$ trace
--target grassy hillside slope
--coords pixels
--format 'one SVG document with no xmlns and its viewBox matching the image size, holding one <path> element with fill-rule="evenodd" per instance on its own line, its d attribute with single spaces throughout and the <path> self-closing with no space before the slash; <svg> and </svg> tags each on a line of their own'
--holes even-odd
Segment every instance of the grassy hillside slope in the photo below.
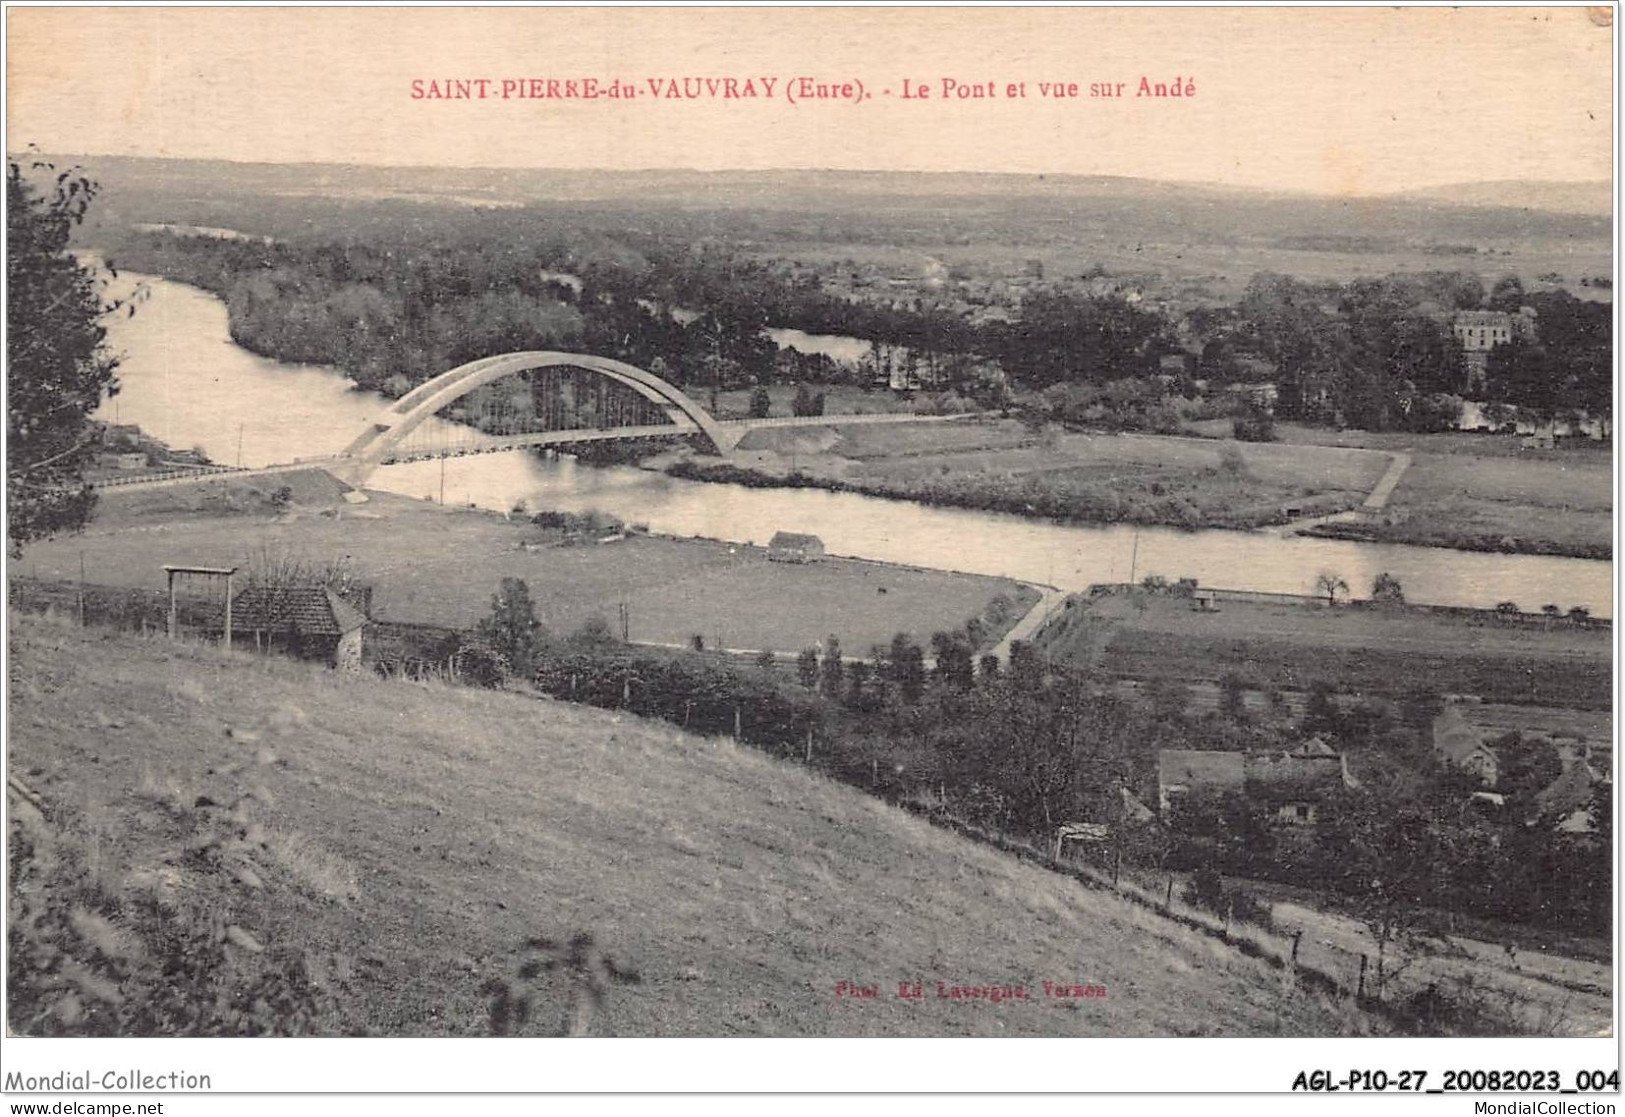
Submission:
<svg viewBox="0 0 1625 1117">
<path fill-rule="evenodd" d="M 322 1033 L 484 1034 L 488 1021 L 484 982 L 516 975 L 523 941 L 585 933 L 638 983 L 613 984 L 589 1028 L 596 1035 L 1034 1035 L 1337 1034 L 1370 1026 L 1354 1009 L 1284 987 L 1281 975 L 1211 939 L 955 836 L 867 796 L 770 757 L 633 718 L 519 696 L 343 676 L 306 665 L 70 627 L 52 619 L 13 617 L 9 770 L 45 805 L 45 816 L 12 792 L 12 917 L 59 939 L 10 956 L 13 990 L 28 959 L 54 954 L 83 979 L 68 1012 L 11 1021 L 48 1030 L 108 1018 L 120 994 L 82 971 L 137 964 L 156 949 L 130 922 L 143 909 L 195 923 L 226 963 L 295 952 L 331 1002 L 309 1025 Z M 571 1014 L 572 992 L 561 968 L 537 977 L 530 1031 L 556 1033 Z M 1025 984 L 1035 999 L 997 1003 L 937 998 L 936 981 L 952 985 Z M 1047 1000 L 1042 981 L 1105 986 L 1105 998 Z M 878 986 L 872 1001 L 836 996 L 840 981 Z M 925 998 L 906 1002 L 893 996 L 900 980 L 924 980 Z"/>
</svg>

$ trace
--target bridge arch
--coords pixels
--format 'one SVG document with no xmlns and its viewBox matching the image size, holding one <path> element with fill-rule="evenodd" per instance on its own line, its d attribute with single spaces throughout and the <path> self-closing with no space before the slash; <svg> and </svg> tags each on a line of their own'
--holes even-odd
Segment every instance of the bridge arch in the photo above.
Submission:
<svg viewBox="0 0 1625 1117">
<path fill-rule="evenodd" d="M 586 370 L 623 385 L 664 409 L 678 428 L 697 432 L 717 455 L 727 455 L 739 438 L 725 431 L 710 414 L 675 386 L 660 377 L 626 363 L 599 356 L 553 351 L 524 351 L 478 359 L 441 374 L 420 385 L 391 404 L 339 455 L 348 465 L 348 480 L 357 485 L 378 466 L 420 425 L 447 406 L 479 388 L 516 373 L 552 367 L 568 367 Z"/>
</svg>

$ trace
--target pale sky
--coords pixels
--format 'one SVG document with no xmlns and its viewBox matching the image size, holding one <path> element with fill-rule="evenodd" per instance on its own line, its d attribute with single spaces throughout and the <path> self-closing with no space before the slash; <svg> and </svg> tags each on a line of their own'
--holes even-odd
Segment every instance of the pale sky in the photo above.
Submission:
<svg viewBox="0 0 1625 1117">
<path fill-rule="evenodd" d="M 1612 31 L 1579 7 L 1528 9 L 549 9 L 9 9 L 7 150 L 33 143 L 45 151 L 291 162 L 548 167 L 751 169 L 788 167 L 1111 174 L 1350 194 L 1499 179 L 1607 180 L 1612 166 Z M 412 80 L 589 78 L 630 81 L 642 94 L 635 101 L 411 100 Z M 649 79 L 775 78 L 772 99 L 673 101 L 650 96 Z M 828 82 L 862 81 L 869 101 L 788 104 L 785 85 L 801 75 Z M 1131 97 L 1140 78 L 1194 81 L 1194 97 L 1156 101 Z M 994 99 L 941 101 L 942 78 L 996 86 Z M 1084 96 L 1060 101 L 1040 96 L 1039 82 L 1080 82 Z M 1126 82 L 1122 100 L 1087 97 L 1092 82 Z M 903 81 L 931 88 L 930 101 L 902 101 Z M 1026 99 L 1006 97 L 1008 84 L 1025 82 Z"/>
</svg>

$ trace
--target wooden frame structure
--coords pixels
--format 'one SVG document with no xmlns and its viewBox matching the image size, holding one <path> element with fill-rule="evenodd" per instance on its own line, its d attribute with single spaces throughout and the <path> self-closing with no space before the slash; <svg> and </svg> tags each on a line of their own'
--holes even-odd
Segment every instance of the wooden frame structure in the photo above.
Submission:
<svg viewBox="0 0 1625 1117">
<path fill-rule="evenodd" d="M 206 576 L 225 579 L 224 627 L 222 640 L 223 646 L 230 648 L 232 639 L 232 614 L 233 580 L 238 568 L 221 568 L 166 564 L 161 568 L 166 572 L 169 603 L 167 623 L 167 632 L 169 639 L 174 640 L 178 635 L 178 614 L 176 584 L 176 575 Z"/>
</svg>

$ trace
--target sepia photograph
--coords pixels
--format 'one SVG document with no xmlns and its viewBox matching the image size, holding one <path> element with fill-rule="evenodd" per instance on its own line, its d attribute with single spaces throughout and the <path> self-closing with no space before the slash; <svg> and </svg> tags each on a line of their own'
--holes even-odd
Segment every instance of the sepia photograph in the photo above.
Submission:
<svg viewBox="0 0 1625 1117">
<path fill-rule="evenodd" d="M 337 1076 L 361 1039 L 1256 1039 L 1228 1072 L 1186 1082 L 1137 1045 L 1097 1078 L 994 1088 L 1618 1094 L 1614 800 L 1615 6 L 878 8 L 6 7 L 6 349 L 5 1092 L 64 1096 L 381 1088 L 382 1053 Z M 141 1060 L 56 1041 L 317 1037 L 325 1069 L 294 1081 L 256 1045 L 147 1047 Z M 1543 1057 L 1383 1060 L 1381 1040 L 1571 1040 Z M 387 1089 L 560 1089 L 492 1044 L 457 1050 L 506 1068 L 450 1086 L 424 1061 Z M 801 1066 L 773 1089 L 870 1089 L 839 1082 Z M 1336 1063 L 1273 1046 L 1335 1040 Z"/>
</svg>

